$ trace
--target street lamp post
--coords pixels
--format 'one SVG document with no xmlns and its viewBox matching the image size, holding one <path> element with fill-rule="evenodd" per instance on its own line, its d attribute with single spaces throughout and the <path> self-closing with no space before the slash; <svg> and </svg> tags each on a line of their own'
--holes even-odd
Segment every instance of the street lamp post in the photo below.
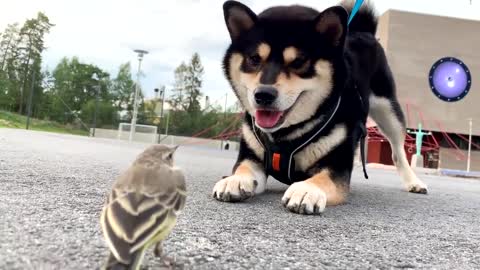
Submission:
<svg viewBox="0 0 480 270">
<path fill-rule="evenodd" d="M 224 123 L 226 123 L 227 113 L 227 103 L 228 93 L 226 93 L 225 98 L 224 116 Z M 223 150 L 224 146 L 224 137 L 222 137 L 221 140 L 221 150 Z"/>
<path fill-rule="evenodd" d="M 99 101 L 100 85 L 98 85 L 94 87 L 96 89 L 96 93 L 95 106 L 93 122 L 92 137 L 95 137 L 95 132 L 97 124 L 97 115 L 98 111 Z"/>
<path fill-rule="evenodd" d="M 166 92 L 165 86 L 163 86 L 160 91 L 158 88 L 155 88 L 154 90 L 156 94 L 157 101 L 158 103 L 161 98 L 161 101 L 160 106 L 161 104 L 160 111 L 160 120 L 158 123 L 158 143 L 162 142 L 161 141 L 161 125 L 163 122 L 163 115 L 165 96 L 165 90 Z"/>
<path fill-rule="evenodd" d="M 165 94 L 166 90 L 164 85 L 160 91 L 161 100 L 162 104 L 161 105 L 160 118 L 163 119 L 165 98 Z"/>
<path fill-rule="evenodd" d="M 472 124 L 473 119 L 471 118 L 469 118 L 469 132 L 468 145 L 468 149 L 467 166 L 467 172 L 470 172 L 471 160 L 471 154 L 472 136 L 472 130 L 473 122 Z"/>
<path fill-rule="evenodd" d="M 96 85 L 92 87 L 96 90 L 95 97 L 96 95 L 95 102 L 95 106 L 93 119 L 92 128 L 92 132 L 91 136 L 94 137 L 95 137 L 95 133 L 97 122 L 97 118 L 99 99 L 100 85 L 97 83 L 99 83 L 99 79 L 98 74 L 94 73 L 92 76 L 92 78 L 96 83 Z"/>
<path fill-rule="evenodd" d="M 32 69 L 32 74 L 31 89 L 29 95 L 27 111 L 27 115 L 26 128 L 28 130 L 30 125 L 30 121 L 32 110 L 32 106 L 34 90 L 35 82 L 35 69 Z"/>
<path fill-rule="evenodd" d="M 135 89 L 134 102 L 133 111 L 130 130 L 129 139 L 129 141 L 132 141 L 133 137 L 136 127 L 137 118 L 138 110 L 138 104 L 139 86 L 141 67 L 141 63 L 144 55 L 148 54 L 148 51 L 144 50 L 136 49 L 138 50 L 134 50 L 138 55 L 139 64 L 138 65 L 137 77 Z"/>
</svg>

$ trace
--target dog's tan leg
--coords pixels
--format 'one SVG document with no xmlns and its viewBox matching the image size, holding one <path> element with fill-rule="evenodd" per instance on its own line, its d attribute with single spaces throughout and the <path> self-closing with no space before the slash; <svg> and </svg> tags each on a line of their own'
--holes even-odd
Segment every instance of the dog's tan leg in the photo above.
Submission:
<svg viewBox="0 0 480 270">
<path fill-rule="evenodd" d="M 406 128 L 403 120 L 403 116 L 399 105 L 396 99 L 389 99 L 372 95 L 370 98 L 370 115 L 377 124 L 390 143 L 392 150 L 392 158 L 394 162 L 406 188 L 409 192 L 427 194 L 427 186 L 420 180 L 418 178 L 410 166 L 407 159 L 404 147 L 404 143 L 406 135 Z"/>
<path fill-rule="evenodd" d="M 242 201 L 254 196 L 256 194 L 264 193 L 266 186 L 266 176 L 262 167 L 256 162 L 249 160 L 243 160 L 236 169 L 234 175 L 225 178 L 217 182 L 213 189 L 213 197 L 218 200 L 229 202 Z"/>
<path fill-rule="evenodd" d="M 301 214 L 317 214 L 322 213 L 327 205 L 337 205 L 342 203 L 345 201 L 348 190 L 348 185 L 346 186 L 335 182 L 328 170 L 324 170 L 305 181 L 298 182 L 293 184 L 288 188 L 283 197 L 282 200 L 283 205 L 290 211 Z"/>
</svg>

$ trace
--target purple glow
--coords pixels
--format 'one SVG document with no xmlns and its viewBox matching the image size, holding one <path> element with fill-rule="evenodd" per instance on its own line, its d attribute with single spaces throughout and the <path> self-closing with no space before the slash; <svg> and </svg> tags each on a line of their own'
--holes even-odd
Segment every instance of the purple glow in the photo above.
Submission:
<svg viewBox="0 0 480 270">
<path fill-rule="evenodd" d="M 449 62 L 444 62 L 438 65 L 433 75 L 433 83 L 437 91 L 443 96 L 447 98 L 454 98 L 460 96 L 465 90 L 467 86 L 468 82 L 467 74 L 466 73 L 461 65 L 457 63 L 448 61 Z"/>
</svg>

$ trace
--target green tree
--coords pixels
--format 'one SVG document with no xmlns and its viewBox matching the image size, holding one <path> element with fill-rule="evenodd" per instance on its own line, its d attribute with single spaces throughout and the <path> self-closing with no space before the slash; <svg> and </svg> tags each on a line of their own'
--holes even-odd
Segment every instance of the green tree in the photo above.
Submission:
<svg viewBox="0 0 480 270">
<path fill-rule="evenodd" d="M 186 110 L 186 105 L 184 101 L 185 100 L 184 96 L 186 95 L 185 84 L 185 79 L 187 72 L 188 68 L 186 64 L 183 62 L 175 69 L 174 74 L 174 78 L 175 80 L 174 85 L 172 91 L 173 92 L 170 98 L 169 102 L 172 108 L 177 111 L 180 110 Z"/>
<path fill-rule="evenodd" d="M 32 89 L 28 86 L 34 85 L 34 91 L 37 97 L 42 94 L 41 83 L 42 82 L 41 75 L 41 60 L 42 62 L 41 54 L 45 49 L 44 42 L 44 38 L 54 24 L 50 23 L 49 18 L 43 13 L 39 12 L 36 18 L 28 19 L 20 29 L 18 40 L 18 46 L 14 56 L 18 61 L 18 68 L 21 75 L 21 84 L 18 105 L 18 110 L 20 114 L 23 113 L 23 110 L 27 95 L 24 93 L 28 93 L 27 89 Z M 36 76 L 35 81 L 31 81 L 32 77 L 30 73 L 35 72 Z"/>
<path fill-rule="evenodd" d="M 195 114 L 200 112 L 200 99 L 202 96 L 201 90 L 202 84 L 202 78 L 204 73 L 204 69 L 201 63 L 200 56 L 195 52 L 187 66 L 183 61 L 175 70 L 174 73 L 175 81 L 173 89 L 173 93 L 170 99 L 170 104 L 175 111 L 181 110 L 186 111 L 191 114 Z"/>
<path fill-rule="evenodd" d="M 19 61 L 16 57 L 17 51 L 18 53 L 19 36 L 20 29 L 19 28 L 18 23 L 8 25 L 4 32 L 0 36 L 0 96 L 1 98 L 0 103 L 2 108 L 8 110 L 13 110 L 17 109 L 17 101 L 20 95 L 19 85 L 20 85 Z"/>
<path fill-rule="evenodd" d="M 132 78 L 131 70 L 131 66 L 129 62 L 120 65 L 118 73 L 116 77 L 112 82 L 112 90 L 111 88 L 112 97 L 118 110 L 125 110 L 131 102 L 134 92 L 134 86 L 135 84 Z"/>
<path fill-rule="evenodd" d="M 204 69 L 201 63 L 200 56 L 195 52 L 190 61 L 190 63 L 187 69 L 185 79 L 184 77 L 185 83 L 186 100 L 187 104 L 186 109 L 189 113 L 196 113 L 200 112 L 200 101 L 199 101 L 202 96 L 201 90 L 202 84 L 202 78 L 204 73 Z"/>
<path fill-rule="evenodd" d="M 75 118 L 75 116 L 81 113 L 82 106 L 92 100 L 96 99 L 97 91 L 100 85 L 99 96 L 101 100 L 107 100 L 111 101 L 111 96 L 109 91 L 110 83 L 109 74 L 98 67 L 94 65 L 81 63 L 75 56 L 71 59 L 63 58 L 54 70 L 52 74 L 53 82 L 52 92 L 54 100 L 50 101 L 53 105 L 50 116 L 51 119 L 67 123 L 71 123 Z M 99 79 L 94 78 L 94 73 Z"/>
<path fill-rule="evenodd" d="M 118 73 L 116 77 L 112 82 L 111 92 L 112 96 L 113 102 L 117 109 L 117 111 L 122 112 L 122 115 L 124 115 L 123 120 L 130 120 L 132 116 L 135 88 L 135 83 L 132 78 L 131 65 L 128 61 L 127 63 L 120 65 Z M 140 98 L 141 96 L 140 104 L 140 108 L 143 103 L 143 96 L 140 90 Z"/>
<path fill-rule="evenodd" d="M 0 70 L 6 70 L 7 59 L 11 59 L 13 57 L 13 53 L 17 50 L 20 29 L 18 23 L 8 24 L 4 32 L 0 36 Z"/>
<path fill-rule="evenodd" d="M 114 129 L 117 128 L 118 122 L 118 112 L 116 107 L 110 101 L 106 100 L 101 100 L 98 105 L 97 116 L 97 122 L 96 120 L 97 127 L 112 128 Z M 88 126 L 93 123 L 95 108 L 95 104 L 96 100 L 92 99 L 83 105 L 81 110 L 80 117 L 84 123 Z"/>
</svg>

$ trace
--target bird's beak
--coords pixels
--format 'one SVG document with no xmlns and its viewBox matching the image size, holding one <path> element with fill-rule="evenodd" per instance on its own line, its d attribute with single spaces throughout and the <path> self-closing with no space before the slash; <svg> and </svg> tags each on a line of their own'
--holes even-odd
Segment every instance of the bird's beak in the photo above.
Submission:
<svg viewBox="0 0 480 270">
<path fill-rule="evenodd" d="M 178 149 L 178 148 L 180 145 L 176 145 L 171 148 L 173 153 L 174 152 Z"/>
</svg>

